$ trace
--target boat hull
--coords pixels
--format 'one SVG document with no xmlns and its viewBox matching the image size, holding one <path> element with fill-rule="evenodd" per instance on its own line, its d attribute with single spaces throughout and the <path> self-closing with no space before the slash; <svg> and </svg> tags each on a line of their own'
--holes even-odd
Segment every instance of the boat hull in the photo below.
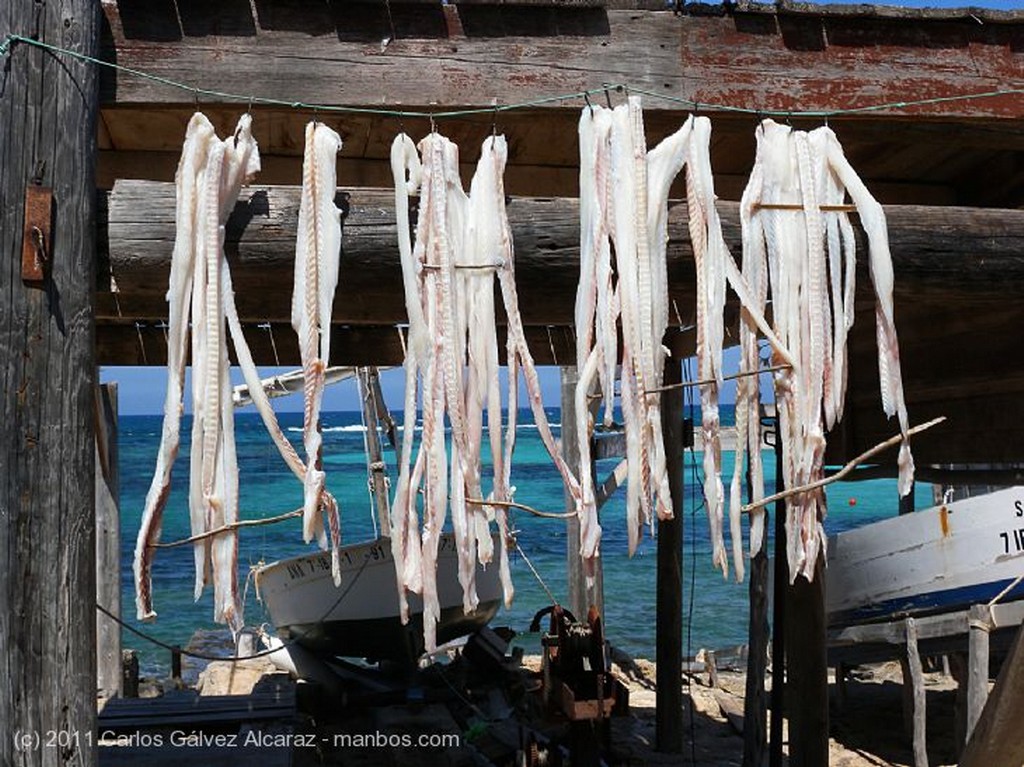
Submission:
<svg viewBox="0 0 1024 767">
<path fill-rule="evenodd" d="M 993 599 L 1024 573 L 1024 487 L 1015 487 L 877 522 L 829 538 L 826 598 L 829 624 L 837 627 L 907 615 L 918 615 L 963 609 Z M 1001 599 L 1007 601 L 1024 598 L 1024 583 L 1019 583 Z"/>
<path fill-rule="evenodd" d="M 260 569 L 256 574 L 260 597 L 266 605 L 279 636 L 286 641 L 293 640 L 316 652 L 375 660 L 411 660 L 423 653 L 422 599 L 413 593 L 409 595 L 410 621 L 405 625 L 401 624 L 395 570 L 389 539 L 381 539 L 343 547 L 340 552 L 342 578 L 340 587 L 335 587 L 331 574 L 331 556 L 329 552 L 319 552 L 273 563 Z M 478 565 L 475 581 L 480 604 L 469 615 L 463 612 L 461 586 L 458 581 L 458 559 L 452 534 L 444 534 L 439 544 L 437 578 L 441 617 L 436 631 L 439 644 L 470 633 L 487 624 L 497 613 L 502 600 L 497 563 L 485 569 Z"/>
</svg>

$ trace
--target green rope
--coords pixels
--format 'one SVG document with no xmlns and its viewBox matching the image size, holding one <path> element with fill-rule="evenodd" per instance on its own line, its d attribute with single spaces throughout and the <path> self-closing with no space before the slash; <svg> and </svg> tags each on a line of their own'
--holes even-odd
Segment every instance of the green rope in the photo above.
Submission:
<svg viewBox="0 0 1024 767">
<path fill-rule="evenodd" d="M 22 42 L 54 53 L 70 56 L 81 61 L 105 67 L 169 87 L 192 93 L 197 101 L 200 97 L 268 106 L 277 106 L 309 111 L 346 114 L 361 114 L 397 118 L 418 118 L 441 119 L 500 113 L 574 100 L 587 99 L 592 95 L 613 90 L 641 95 L 693 109 L 771 117 L 826 119 L 837 116 L 903 109 L 961 101 L 972 101 L 1003 96 L 1024 94 L 1024 88 L 1009 88 L 907 101 L 899 101 L 833 110 L 793 110 L 759 109 L 698 101 L 614 83 L 604 83 L 598 87 L 565 94 L 543 97 L 516 103 L 436 112 L 318 104 L 223 92 L 176 81 L 151 73 L 117 64 L 16 34 L 9 34 L 0 45 L 0 55 L 7 55 L 13 42 Z"/>
</svg>

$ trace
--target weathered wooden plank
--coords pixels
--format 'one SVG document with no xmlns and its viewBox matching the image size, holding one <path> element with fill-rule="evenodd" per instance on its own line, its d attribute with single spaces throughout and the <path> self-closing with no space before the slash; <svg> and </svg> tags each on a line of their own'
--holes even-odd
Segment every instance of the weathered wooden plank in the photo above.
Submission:
<svg viewBox="0 0 1024 767">
<path fill-rule="evenodd" d="M 738 9 L 679 18 L 667 11 L 462 6 L 460 14 L 466 34 L 456 45 L 448 38 L 441 7 L 393 7 L 395 39 L 382 48 L 381 39 L 392 34 L 378 7 L 264 1 L 256 18 L 245 5 L 191 12 L 181 19 L 171 5 L 109 2 L 104 3 L 112 34 L 113 49 L 106 54 L 122 64 L 216 91 L 236 92 L 245 72 L 260 72 L 260 95 L 288 102 L 323 102 L 322 77 L 336 84 L 329 99 L 338 105 L 511 103 L 572 92 L 613 81 L 712 104 L 722 103 L 754 109 L 838 109 L 919 98 L 996 89 L 1019 78 L 1022 56 L 1016 41 L 1021 21 L 987 26 L 968 17 L 940 19 L 845 15 L 747 12 Z M 189 96 L 152 82 L 122 74 L 105 82 L 104 101 L 123 103 L 190 101 Z M 961 115 L 1020 118 L 1020 109 L 1013 96 L 969 102 L 948 102 L 898 111 L 905 115 Z"/>
<path fill-rule="evenodd" d="M 0 718 L 6 735 L 0 739 L 0 765 L 93 765 L 96 693 L 95 630 L 95 579 L 93 386 L 94 382 L 92 293 L 95 258 L 95 195 L 93 179 L 98 84 L 96 67 L 58 58 L 39 49 L 15 43 L 4 59 L 0 90 L 0 296 L 0 414 L 4 437 L 0 444 L 0 622 Z M 97 56 L 100 32 L 99 4 L 86 0 L 41 4 L 23 0 L 0 5 L 0 29 Z M 49 276 L 42 289 L 25 287 L 19 274 L 25 186 L 36 176 L 53 191 Z M 62 733 L 60 748 L 47 748 L 44 741 L 48 732 Z M 26 735 L 40 738 L 24 749 Z"/>
<path fill-rule="evenodd" d="M 96 602 L 106 610 L 116 616 L 121 615 L 121 551 L 119 505 L 119 472 L 117 415 L 118 389 L 116 382 L 99 385 L 96 391 L 96 477 L 95 481 L 96 509 Z M 96 611 L 97 630 L 96 645 L 98 695 L 105 698 L 120 696 L 122 689 L 122 653 L 120 625 L 102 612 Z"/>
</svg>

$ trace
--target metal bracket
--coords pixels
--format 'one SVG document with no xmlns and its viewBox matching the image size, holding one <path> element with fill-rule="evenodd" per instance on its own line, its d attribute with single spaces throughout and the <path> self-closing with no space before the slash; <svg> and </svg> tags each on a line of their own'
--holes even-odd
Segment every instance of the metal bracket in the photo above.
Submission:
<svg viewBox="0 0 1024 767">
<path fill-rule="evenodd" d="M 22 258 L 22 279 L 25 284 L 34 287 L 42 287 L 50 271 L 51 261 L 52 197 L 52 189 L 35 184 L 31 184 L 26 187 L 24 215 Z"/>
</svg>

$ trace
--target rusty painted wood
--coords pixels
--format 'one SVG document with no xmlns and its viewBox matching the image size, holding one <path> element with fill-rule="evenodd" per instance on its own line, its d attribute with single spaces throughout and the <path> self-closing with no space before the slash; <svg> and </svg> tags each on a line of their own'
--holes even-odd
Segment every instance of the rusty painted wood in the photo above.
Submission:
<svg viewBox="0 0 1024 767">
<path fill-rule="evenodd" d="M 669 11 L 606 10 L 598 8 L 460 7 L 466 37 L 455 44 L 448 38 L 441 6 L 392 7 L 397 38 L 382 50 L 381 39 L 391 33 L 379 7 L 279 2 L 262 3 L 257 17 L 245 3 L 179 10 L 168 4 L 104 3 L 112 34 L 112 49 L 105 54 L 121 64 L 218 91 L 236 92 L 246 73 L 260 73 L 260 96 L 312 103 L 325 99 L 320 77 L 335 83 L 330 101 L 351 105 L 513 103 L 618 82 L 713 104 L 723 103 L 755 109 L 833 109 L 961 93 L 995 89 L 1019 79 L 1021 55 L 1017 42 L 1021 19 L 988 26 L 968 17 L 937 19 L 855 15 L 746 12 L 741 10 L 677 17 Z M 192 101 L 188 94 L 123 74 L 105 80 L 104 101 L 119 104 Z M 899 112 L 903 115 L 969 115 L 976 118 L 1021 117 L 1018 99 L 1011 96 L 970 103 L 949 102 Z"/>
<path fill-rule="evenodd" d="M 16 43 L 6 55 L 0 80 L 0 388 L 0 555 L 0 717 L 4 733 L 0 740 L 0 764 L 27 767 L 86 766 L 96 765 L 94 733 L 96 726 L 94 465 L 94 338 L 93 305 L 96 197 L 93 178 L 98 87 L 97 68 Z M 41 3 L 22 0 L 0 4 L 0 29 L 93 55 L 99 53 L 100 5 L 90 0 Z M 53 191 L 52 267 L 41 289 L 24 287 L 20 278 L 25 186 L 36 177 Z M 62 739 L 56 747 L 45 739 L 52 732 Z"/>
</svg>

